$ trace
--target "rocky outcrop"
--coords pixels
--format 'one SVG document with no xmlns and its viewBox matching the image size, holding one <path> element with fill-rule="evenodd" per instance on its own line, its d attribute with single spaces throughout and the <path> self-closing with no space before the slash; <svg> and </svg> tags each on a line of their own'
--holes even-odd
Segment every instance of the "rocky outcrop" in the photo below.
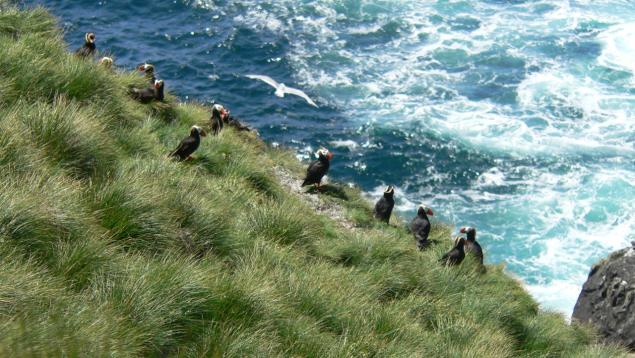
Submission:
<svg viewBox="0 0 635 358">
<path fill-rule="evenodd" d="M 578 321 L 591 324 L 596 327 L 601 335 L 608 341 L 623 344 L 635 352 L 635 241 L 632 247 L 615 252 L 609 257 L 593 267 L 576 303 L 572 318 Z"/>
</svg>

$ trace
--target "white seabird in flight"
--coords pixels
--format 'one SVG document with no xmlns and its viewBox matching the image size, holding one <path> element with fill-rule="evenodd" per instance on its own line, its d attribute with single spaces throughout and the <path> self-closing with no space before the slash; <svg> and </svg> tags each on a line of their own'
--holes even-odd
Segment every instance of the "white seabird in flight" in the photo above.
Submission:
<svg viewBox="0 0 635 358">
<path fill-rule="evenodd" d="M 261 75 L 246 75 L 246 77 L 251 79 L 263 81 L 276 89 L 275 95 L 281 98 L 286 94 L 296 95 L 303 98 L 311 105 L 317 108 L 318 107 L 314 101 L 307 95 L 301 90 L 289 87 L 282 83 L 279 83 L 267 76 Z"/>
</svg>

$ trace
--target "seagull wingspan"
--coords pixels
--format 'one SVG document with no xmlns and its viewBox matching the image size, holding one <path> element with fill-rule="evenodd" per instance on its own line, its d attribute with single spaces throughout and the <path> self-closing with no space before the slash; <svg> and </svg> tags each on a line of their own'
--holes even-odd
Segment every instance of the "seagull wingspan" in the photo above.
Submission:
<svg viewBox="0 0 635 358">
<path fill-rule="evenodd" d="M 298 96 L 304 98 L 311 106 L 318 107 L 316 103 L 307 95 L 301 90 L 289 87 L 285 87 L 280 84 L 271 78 L 267 76 L 261 75 L 246 75 L 245 77 L 256 80 L 259 80 L 264 82 L 275 88 L 277 96 L 279 91 L 281 98 L 283 94 L 282 92 Z"/>
<path fill-rule="evenodd" d="M 246 75 L 246 77 L 251 79 L 258 80 L 262 81 L 277 89 L 281 85 L 271 78 L 267 76 L 259 75 Z"/>
<path fill-rule="evenodd" d="M 298 96 L 303 98 L 311 105 L 315 107 L 318 107 L 316 103 L 307 95 L 302 91 L 298 89 L 287 87 L 285 90 L 286 93 Z"/>
</svg>

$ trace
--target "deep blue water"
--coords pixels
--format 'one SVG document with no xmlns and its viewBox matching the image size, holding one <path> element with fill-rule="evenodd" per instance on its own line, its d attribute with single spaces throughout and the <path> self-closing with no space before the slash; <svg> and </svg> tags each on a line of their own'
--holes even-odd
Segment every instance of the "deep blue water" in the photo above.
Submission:
<svg viewBox="0 0 635 358">
<path fill-rule="evenodd" d="M 297 0 L 259 1 L 247 0 L 146 2 L 108 1 L 27 1 L 26 5 L 43 4 L 59 17 L 73 50 L 83 42 L 83 32 L 96 32 L 98 48 L 115 56 L 118 67 L 130 69 L 145 61 L 155 64 L 168 89 L 185 99 L 223 103 L 242 119 L 258 128 L 264 139 L 294 148 L 304 160 L 321 145 L 335 152 L 331 177 L 359 184 L 371 197 L 378 197 L 386 184 L 396 185 L 400 212 L 409 218 L 420 201 L 430 205 L 440 220 L 477 227 L 488 263 L 506 262 L 508 271 L 520 278 L 544 306 L 569 314 L 592 263 L 632 241 L 635 222 L 631 206 L 635 199 L 635 60 L 635 1 L 544 1 L 498 0 L 413 2 L 366 0 L 322 1 Z M 276 98 L 269 86 L 243 77 L 247 74 L 263 74 L 307 92 L 321 107 L 315 110 L 297 97 Z"/>
</svg>

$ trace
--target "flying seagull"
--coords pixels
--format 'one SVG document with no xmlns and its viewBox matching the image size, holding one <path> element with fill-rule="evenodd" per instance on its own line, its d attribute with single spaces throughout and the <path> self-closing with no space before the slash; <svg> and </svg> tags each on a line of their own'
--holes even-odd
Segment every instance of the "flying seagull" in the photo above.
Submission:
<svg viewBox="0 0 635 358">
<path fill-rule="evenodd" d="M 286 94 L 295 95 L 304 98 L 311 106 L 318 107 L 314 101 L 307 95 L 301 90 L 285 86 L 285 84 L 277 82 L 271 78 L 267 76 L 261 75 L 246 75 L 246 77 L 252 79 L 256 80 L 260 80 L 268 84 L 276 89 L 275 95 L 281 98 Z"/>
</svg>

